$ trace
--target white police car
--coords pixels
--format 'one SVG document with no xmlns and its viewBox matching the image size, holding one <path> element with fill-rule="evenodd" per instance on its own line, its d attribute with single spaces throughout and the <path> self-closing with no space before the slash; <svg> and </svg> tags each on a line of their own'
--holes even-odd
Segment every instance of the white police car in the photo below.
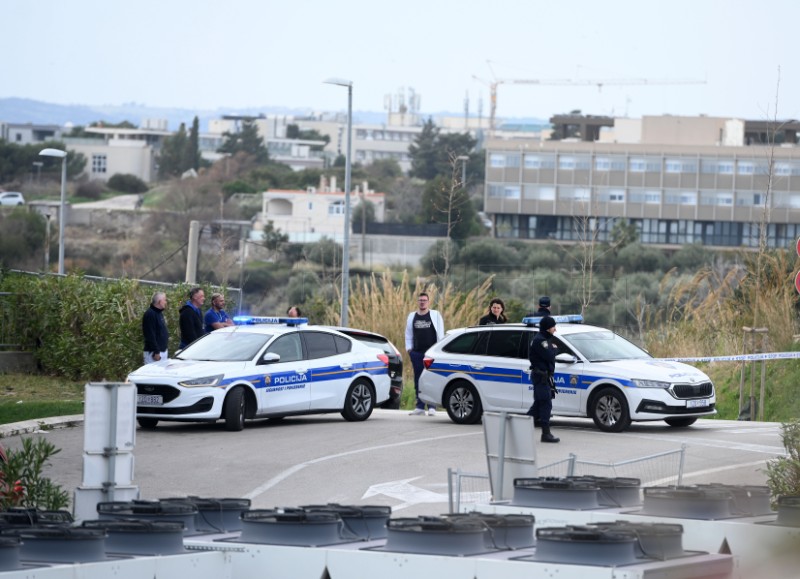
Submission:
<svg viewBox="0 0 800 579">
<path fill-rule="evenodd" d="M 265 318 L 235 317 L 236 326 L 219 329 L 203 336 L 165 362 L 142 366 L 127 377 L 137 387 L 137 419 L 142 428 L 154 428 L 159 421 L 213 421 L 224 419 L 226 430 L 242 430 L 246 419 L 283 417 L 292 415 L 339 412 L 348 421 L 365 421 L 376 406 L 389 398 L 388 358 L 385 354 L 337 331 L 308 325 L 305 318 Z"/>
<path fill-rule="evenodd" d="M 716 415 L 714 386 L 707 375 L 695 368 L 683 363 L 654 359 L 645 351 L 608 329 L 582 324 L 581 316 L 554 316 L 558 323 L 554 341 L 558 348 L 554 379 L 558 394 L 553 400 L 553 415 L 588 417 L 603 431 L 618 432 L 627 428 L 632 421 L 664 420 L 670 426 L 683 427 L 693 424 L 699 417 Z M 420 397 L 425 403 L 442 405 L 455 423 L 466 424 L 479 422 L 483 411 L 526 413 L 533 401 L 528 349 L 541 318 L 525 318 L 522 324 L 508 324 L 462 328 L 448 332 L 447 336 L 427 351 L 424 359 L 425 369 L 420 378 Z"/>
</svg>

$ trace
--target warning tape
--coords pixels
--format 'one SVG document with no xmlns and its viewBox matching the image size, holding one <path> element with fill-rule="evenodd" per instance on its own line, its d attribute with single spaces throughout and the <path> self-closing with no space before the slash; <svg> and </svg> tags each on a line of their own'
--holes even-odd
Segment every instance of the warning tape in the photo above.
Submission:
<svg viewBox="0 0 800 579">
<path fill-rule="evenodd" d="M 707 362 L 730 361 L 750 361 L 765 360 L 788 359 L 796 359 L 800 358 L 800 352 L 775 352 L 773 353 L 763 353 L 743 355 L 722 356 L 710 357 L 697 357 L 675 358 L 658 358 L 661 360 L 667 361 L 690 362 Z"/>
</svg>

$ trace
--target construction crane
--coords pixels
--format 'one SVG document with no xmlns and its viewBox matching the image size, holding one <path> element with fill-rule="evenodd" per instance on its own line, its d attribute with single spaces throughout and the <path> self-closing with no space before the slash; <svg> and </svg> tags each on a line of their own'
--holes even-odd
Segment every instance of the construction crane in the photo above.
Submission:
<svg viewBox="0 0 800 579">
<path fill-rule="evenodd" d="M 497 91 L 499 84 L 524 84 L 546 86 L 597 86 L 599 91 L 605 86 L 622 86 L 645 85 L 651 86 L 666 85 L 706 84 L 706 81 L 702 81 L 686 79 L 670 80 L 630 79 L 608 79 L 604 80 L 594 79 L 583 79 L 579 80 L 567 79 L 495 79 L 491 83 L 473 75 L 474 79 L 485 84 L 490 87 L 490 116 L 489 120 L 490 134 L 494 135 L 496 127 Z"/>
</svg>

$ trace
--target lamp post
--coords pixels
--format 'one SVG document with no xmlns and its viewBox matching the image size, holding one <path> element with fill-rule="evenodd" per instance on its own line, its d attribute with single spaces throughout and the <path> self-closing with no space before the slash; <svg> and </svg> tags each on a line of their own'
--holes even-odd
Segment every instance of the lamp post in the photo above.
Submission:
<svg viewBox="0 0 800 579">
<path fill-rule="evenodd" d="M 59 244 L 58 273 L 64 275 L 64 240 L 65 218 L 66 186 L 66 162 L 67 152 L 62 150 L 51 148 L 47 148 L 40 151 L 39 155 L 44 156 L 61 158 L 62 162 L 61 185 L 60 201 L 59 220 Z"/>
<path fill-rule="evenodd" d="M 347 87 L 348 91 L 347 136 L 347 143 L 345 165 L 345 207 L 344 230 L 344 239 L 342 267 L 342 285 L 341 326 L 347 327 L 348 323 L 349 295 L 349 266 L 350 222 L 351 158 L 352 124 L 352 81 L 336 78 L 328 78 L 324 83 Z"/>
</svg>

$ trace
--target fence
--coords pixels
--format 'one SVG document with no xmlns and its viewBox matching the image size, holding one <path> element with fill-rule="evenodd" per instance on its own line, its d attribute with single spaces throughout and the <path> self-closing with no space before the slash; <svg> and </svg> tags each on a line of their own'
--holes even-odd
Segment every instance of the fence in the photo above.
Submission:
<svg viewBox="0 0 800 579">
<path fill-rule="evenodd" d="M 536 468 L 539 477 L 564 477 L 593 475 L 613 478 L 622 477 L 638 478 L 644 486 L 682 485 L 686 444 L 679 449 L 613 463 L 582 460 L 572 453 L 566 459 Z M 450 513 L 460 512 L 463 504 L 474 504 L 492 501 L 490 478 L 488 474 L 464 472 L 460 469 L 448 469 L 448 500 Z"/>
</svg>

